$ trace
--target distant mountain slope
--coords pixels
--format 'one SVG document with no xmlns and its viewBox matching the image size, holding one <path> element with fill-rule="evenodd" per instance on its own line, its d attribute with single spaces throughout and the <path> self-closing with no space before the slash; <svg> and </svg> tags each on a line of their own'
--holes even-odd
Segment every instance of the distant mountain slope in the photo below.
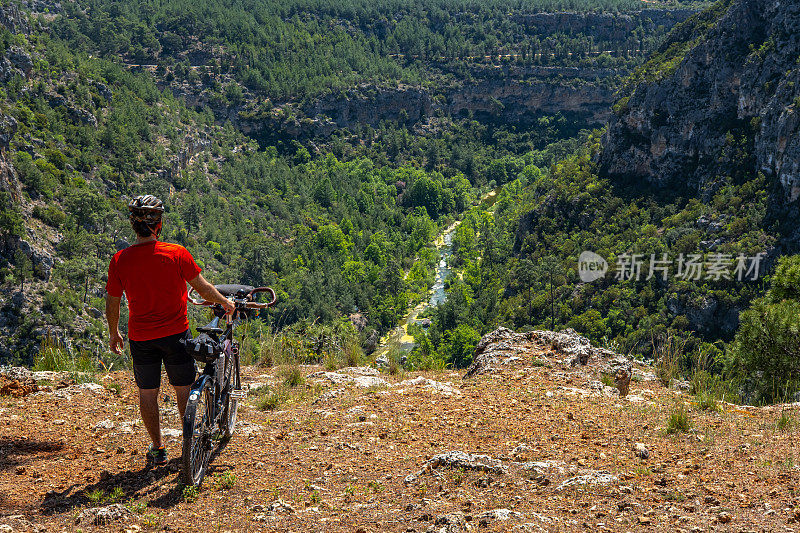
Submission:
<svg viewBox="0 0 800 533">
<path fill-rule="evenodd" d="M 659 187 L 698 192 L 706 199 L 727 182 L 743 183 L 761 172 L 766 176 L 772 193 L 771 215 L 784 224 L 786 241 L 793 247 L 800 244 L 800 228 L 785 224 L 797 219 L 797 201 L 800 196 L 800 72 L 797 65 L 800 54 L 800 5 L 796 2 L 774 2 L 763 0 L 725 0 L 678 26 L 654 56 L 633 75 L 610 121 L 601 158 L 601 173 L 616 180 L 644 180 Z"/>
</svg>

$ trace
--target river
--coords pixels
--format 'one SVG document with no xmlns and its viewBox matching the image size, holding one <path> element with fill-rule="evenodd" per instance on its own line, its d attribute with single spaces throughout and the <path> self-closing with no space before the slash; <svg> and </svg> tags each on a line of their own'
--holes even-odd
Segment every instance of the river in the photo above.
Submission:
<svg viewBox="0 0 800 533">
<path fill-rule="evenodd" d="M 420 322 L 417 317 L 425 310 L 430 307 L 435 307 L 446 301 L 445 281 L 451 272 L 450 261 L 453 251 L 452 242 L 456 230 L 461 223 L 461 219 L 453 223 L 437 236 L 433 244 L 439 251 L 439 262 L 436 268 L 434 283 L 429 292 L 430 298 L 410 308 L 397 327 L 388 332 L 380 341 L 375 353 L 376 357 L 395 349 L 403 351 L 410 351 L 415 345 L 413 337 L 408 334 L 408 324 Z M 482 196 L 478 206 L 488 209 L 492 209 L 502 187 L 499 187 Z"/>
</svg>

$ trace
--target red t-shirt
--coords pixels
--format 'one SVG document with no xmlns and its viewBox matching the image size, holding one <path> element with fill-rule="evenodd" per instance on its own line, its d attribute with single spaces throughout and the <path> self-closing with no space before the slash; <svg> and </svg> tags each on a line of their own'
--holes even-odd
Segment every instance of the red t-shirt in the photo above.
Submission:
<svg viewBox="0 0 800 533">
<path fill-rule="evenodd" d="M 110 296 L 121 297 L 124 291 L 127 297 L 129 308 L 128 335 L 131 340 L 142 341 L 159 338 L 183 332 L 188 329 L 187 306 L 187 289 L 186 282 L 198 276 L 201 271 L 191 255 L 183 246 L 157 241 L 152 241 L 131 246 L 116 253 L 110 262 L 106 290 Z"/>
</svg>

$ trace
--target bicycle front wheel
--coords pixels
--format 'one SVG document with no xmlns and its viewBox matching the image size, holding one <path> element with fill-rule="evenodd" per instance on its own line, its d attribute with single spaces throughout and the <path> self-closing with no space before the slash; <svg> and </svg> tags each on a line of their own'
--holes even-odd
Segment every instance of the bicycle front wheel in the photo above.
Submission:
<svg viewBox="0 0 800 533">
<path fill-rule="evenodd" d="M 181 477 L 184 485 L 200 487 L 207 470 L 212 450 L 212 426 L 214 418 L 214 401 L 211 380 L 204 374 L 191 389 L 185 412 L 183 427 L 182 470 Z"/>
</svg>

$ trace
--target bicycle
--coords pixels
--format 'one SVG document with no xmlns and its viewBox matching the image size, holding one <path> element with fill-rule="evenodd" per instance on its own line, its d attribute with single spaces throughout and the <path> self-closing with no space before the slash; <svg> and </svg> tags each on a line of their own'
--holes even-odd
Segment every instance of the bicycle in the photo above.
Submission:
<svg viewBox="0 0 800 533">
<path fill-rule="evenodd" d="M 246 397 L 246 392 L 241 387 L 239 356 L 239 342 L 234 339 L 234 329 L 237 321 L 249 318 L 254 310 L 266 309 L 278 301 L 274 290 L 268 287 L 258 287 L 231 284 L 215 286 L 220 293 L 233 300 L 236 309 L 228 316 L 221 306 L 201 299 L 192 298 L 193 289 L 189 296 L 189 301 L 196 306 L 210 306 L 215 316 L 209 324 L 197 328 L 198 337 L 187 342 L 187 348 L 197 362 L 206 363 L 203 372 L 191 387 L 183 421 L 183 438 L 181 478 L 185 485 L 200 487 L 209 465 L 215 442 L 220 441 L 227 442 L 233 435 L 237 418 L 238 402 Z M 254 301 L 254 296 L 262 292 L 271 292 L 271 301 L 267 303 Z M 225 317 L 226 325 L 224 331 L 220 326 L 220 322 Z"/>
</svg>

